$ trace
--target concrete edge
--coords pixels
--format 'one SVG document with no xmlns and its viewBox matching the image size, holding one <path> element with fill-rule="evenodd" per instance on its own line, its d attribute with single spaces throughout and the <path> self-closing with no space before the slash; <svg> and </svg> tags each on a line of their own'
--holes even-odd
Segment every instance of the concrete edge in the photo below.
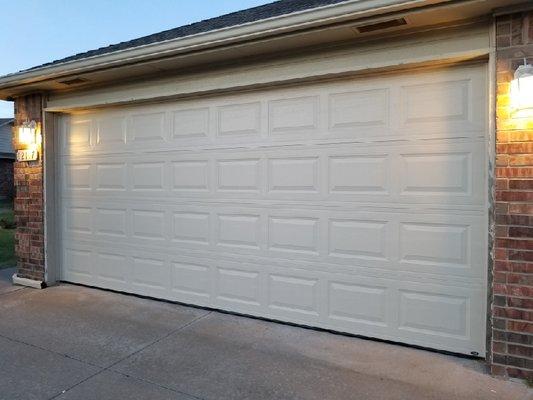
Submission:
<svg viewBox="0 0 533 400">
<path fill-rule="evenodd" d="M 46 287 L 46 283 L 42 281 L 34 280 L 26 278 L 23 278 L 19 277 L 15 272 L 12 277 L 13 284 L 18 285 L 30 287 L 38 289 L 42 289 Z"/>
</svg>

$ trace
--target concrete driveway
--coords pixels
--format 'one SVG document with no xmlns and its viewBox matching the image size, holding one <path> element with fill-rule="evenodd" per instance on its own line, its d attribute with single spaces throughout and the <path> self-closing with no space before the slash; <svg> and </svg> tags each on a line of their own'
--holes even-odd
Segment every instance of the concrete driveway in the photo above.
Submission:
<svg viewBox="0 0 533 400">
<path fill-rule="evenodd" d="M 209 311 L 71 285 L 61 285 L 43 290 L 25 289 L 0 293 L 0 398 L 7 400 L 24 399 L 97 400 L 176 399 L 317 399 L 373 399 L 454 399 L 482 400 L 530 399 L 531 394 L 524 384 L 492 378 L 486 374 L 482 363 L 420 350 Z"/>
</svg>

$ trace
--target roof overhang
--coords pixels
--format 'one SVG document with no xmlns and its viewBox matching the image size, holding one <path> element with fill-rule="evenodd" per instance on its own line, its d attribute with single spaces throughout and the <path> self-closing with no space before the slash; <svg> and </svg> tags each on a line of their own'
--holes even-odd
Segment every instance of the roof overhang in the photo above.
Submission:
<svg viewBox="0 0 533 400">
<path fill-rule="evenodd" d="M 405 30 L 421 29 L 425 27 L 451 24 L 490 15 L 494 9 L 515 5 L 524 2 L 519 0 L 349 0 L 344 2 L 203 33 L 67 62 L 59 63 L 0 77 L 0 99 L 9 99 L 32 92 L 39 92 L 79 90 L 92 86 L 116 83 L 118 79 L 130 79 L 178 70 L 212 62 L 220 63 L 261 54 L 288 51 L 295 48 L 349 40 L 364 40 Z M 357 32 L 356 27 L 402 17 L 408 19 L 409 25 L 386 29 L 382 32 Z M 63 82 L 75 78 L 80 84 L 71 87 Z"/>
</svg>

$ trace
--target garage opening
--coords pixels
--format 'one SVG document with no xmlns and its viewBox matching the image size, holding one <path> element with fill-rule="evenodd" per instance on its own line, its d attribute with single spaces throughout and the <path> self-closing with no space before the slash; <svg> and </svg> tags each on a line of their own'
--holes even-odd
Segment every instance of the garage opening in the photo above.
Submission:
<svg viewBox="0 0 533 400">
<path fill-rule="evenodd" d="M 182 101 L 108 109 L 67 115 L 61 118 L 58 156 L 61 218 L 60 251 L 62 280 L 411 344 L 459 353 L 484 355 L 487 272 L 487 72 L 484 63 L 374 77 L 355 78 Z"/>
</svg>

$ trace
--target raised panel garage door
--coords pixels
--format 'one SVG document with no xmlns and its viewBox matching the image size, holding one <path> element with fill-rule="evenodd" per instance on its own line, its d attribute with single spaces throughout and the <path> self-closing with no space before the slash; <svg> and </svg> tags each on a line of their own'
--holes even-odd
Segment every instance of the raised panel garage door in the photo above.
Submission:
<svg viewBox="0 0 533 400">
<path fill-rule="evenodd" d="M 102 110 L 68 115 L 62 119 L 59 151 L 61 206 L 61 276 L 63 280 L 346 332 L 468 354 L 485 352 L 485 311 L 487 242 L 486 69 L 482 64 L 436 70 L 340 80 L 163 103 Z"/>
</svg>

